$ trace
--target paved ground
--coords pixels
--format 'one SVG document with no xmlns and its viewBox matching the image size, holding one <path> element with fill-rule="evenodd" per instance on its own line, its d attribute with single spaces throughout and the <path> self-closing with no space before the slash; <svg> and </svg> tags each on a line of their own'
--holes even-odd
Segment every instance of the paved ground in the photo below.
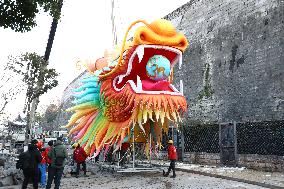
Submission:
<svg viewBox="0 0 284 189">
<path fill-rule="evenodd" d="M 160 173 L 129 173 L 125 174 L 117 173 L 114 174 L 106 173 L 95 175 L 90 176 L 92 177 L 75 179 L 73 178 L 68 178 L 64 179 L 62 183 L 63 185 L 62 189 L 80 188 L 83 189 L 91 188 L 110 189 L 123 189 L 121 188 L 136 189 L 174 189 L 218 189 L 261 189 L 262 187 L 247 184 L 231 181 L 215 178 L 203 176 L 187 173 L 181 172 L 177 172 L 178 176 L 176 179 L 162 177 Z"/>
<path fill-rule="evenodd" d="M 270 185 L 273 187 L 284 188 L 284 173 L 282 172 L 270 172 L 258 171 L 250 169 L 248 169 L 244 167 L 239 168 L 229 167 L 211 166 L 207 165 L 187 164 L 185 163 L 177 163 L 176 167 L 182 169 L 196 171 L 196 172 L 207 173 L 217 176 L 219 175 L 222 176 L 234 178 L 242 180 L 246 180 Z M 165 162 L 159 161 L 160 162 L 155 162 L 163 166 L 169 166 L 169 162 Z"/>
<path fill-rule="evenodd" d="M 91 175 L 88 177 L 81 177 L 77 178 L 71 177 L 62 179 L 61 189 L 78 189 L 76 188 L 85 189 L 146 189 L 144 188 L 151 189 L 265 189 L 261 187 L 248 184 L 232 181 L 222 179 L 203 176 L 194 174 L 186 173 L 178 171 L 177 173 L 178 177 L 174 179 L 168 177 L 166 178 L 161 176 L 161 173 L 118 173 L 100 172 L 98 171 L 95 175 Z M 6 189 L 17 189 L 21 186 L 15 186 L 13 187 L 6 187 Z M 32 188 L 31 186 L 28 188 Z"/>
<path fill-rule="evenodd" d="M 68 174 L 62 180 L 62 184 L 60 188 L 65 189 L 73 189 L 77 188 L 84 189 L 90 188 L 99 189 L 99 188 L 106 189 L 120 189 L 125 188 L 132 189 L 142 189 L 146 188 L 153 189 L 171 189 L 169 188 L 178 189 L 217 189 L 261 189 L 265 187 L 235 181 L 212 177 L 195 174 L 191 172 L 177 171 L 177 178 L 173 179 L 168 177 L 162 177 L 162 174 L 153 172 L 147 173 L 113 173 L 106 171 L 99 171 L 99 165 L 95 164 L 88 164 L 89 169 L 93 174 L 86 177 L 75 178 Z M 261 183 L 270 184 L 270 188 L 282 188 L 284 183 L 284 173 L 274 173 L 255 171 L 244 168 L 229 168 L 189 164 L 178 163 L 176 167 L 185 170 L 192 170 L 204 173 L 210 173 L 216 175 L 221 175 L 229 177 L 244 179 Z M 21 186 L 13 186 L 11 187 L 0 187 L 0 189 L 19 189 Z M 159 162 L 160 165 L 167 166 L 168 162 Z M 162 168 L 166 170 L 166 167 Z"/>
</svg>

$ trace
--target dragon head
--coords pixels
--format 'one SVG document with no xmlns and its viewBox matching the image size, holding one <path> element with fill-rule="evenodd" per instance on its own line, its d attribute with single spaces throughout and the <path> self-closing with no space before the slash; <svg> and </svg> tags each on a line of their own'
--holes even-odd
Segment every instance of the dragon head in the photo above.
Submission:
<svg viewBox="0 0 284 189">
<path fill-rule="evenodd" d="M 122 49 L 123 54 L 120 55 L 118 62 L 115 68 L 101 77 L 101 78 L 112 77 L 114 90 L 117 91 L 121 91 L 126 85 L 128 83 L 136 94 L 166 94 L 182 96 L 182 91 L 178 91 L 172 84 L 173 74 L 173 69 L 177 64 L 181 69 L 182 61 L 182 55 L 188 44 L 184 35 L 177 32 L 173 26 L 169 21 L 160 19 L 148 25 L 140 27 L 137 29 L 134 35 L 132 46 L 125 51 Z"/>
<path fill-rule="evenodd" d="M 110 92 L 105 95 L 105 98 L 112 98 L 120 96 L 121 99 L 126 94 L 127 97 L 132 96 L 135 98 L 127 98 L 125 102 L 126 105 L 133 104 L 133 108 L 128 109 L 132 111 L 128 114 L 138 113 L 137 114 L 145 109 L 154 112 L 157 116 L 165 114 L 168 118 L 172 117 L 175 119 L 175 115 L 179 115 L 180 112 L 186 111 L 186 101 L 183 95 L 183 84 L 180 80 L 180 87 L 176 87 L 173 85 L 174 69 L 177 65 L 180 70 L 182 63 L 182 55 L 188 44 L 187 40 L 183 34 L 177 32 L 173 26 L 169 21 L 160 19 L 150 24 L 145 23 L 146 26 L 139 27 L 135 32 L 132 44 L 127 50 L 122 49 L 120 57 L 115 60 L 114 61 L 116 65 L 113 69 L 106 69 L 100 76 L 101 81 L 109 81 L 105 83 L 106 88 L 110 89 Z M 135 116 L 132 118 L 135 120 Z"/>
<path fill-rule="evenodd" d="M 149 24 L 144 21 L 138 21 L 132 24 L 128 29 L 138 22 L 142 22 L 146 25 L 138 28 L 135 32 L 132 42 L 126 47 L 126 40 L 128 32 L 126 33 L 119 56 L 113 57 L 108 56 L 100 59 L 94 64 L 89 64 L 89 71 L 95 75 L 100 86 L 99 91 L 99 104 L 95 110 L 97 113 L 95 116 L 101 115 L 105 121 L 106 126 L 100 130 L 92 133 L 96 136 L 90 139 L 82 140 L 79 142 L 89 141 L 86 146 L 87 150 L 92 148 L 91 153 L 95 150 L 98 151 L 106 145 L 118 144 L 119 147 L 129 133 L 130 135 L 130 128 L 137 125 L 136 130 L 141 130 L 145 133 L 141 139 L 145 140 L 150 132 L 155 135 L 154 143 L 161 141 L 162 133 L 163 130 L 167 132 L 169 121 L 177 122 L 180 121 L 181 114 L 186 111 L 187 107 L 186 99 L 183 94 L 183 84 L 180 80 L 180 87 L 173 86 L 174 70 L 175 67 L 181 68 L 182 62 L 182 54 L 187 47 L 188 43 L 186 37 L 181 33 L 177 32 L 171 23 L 166 20 L 160 19 Z M 84 113 L 89 115 L 91 110 Z"/>
</svg>

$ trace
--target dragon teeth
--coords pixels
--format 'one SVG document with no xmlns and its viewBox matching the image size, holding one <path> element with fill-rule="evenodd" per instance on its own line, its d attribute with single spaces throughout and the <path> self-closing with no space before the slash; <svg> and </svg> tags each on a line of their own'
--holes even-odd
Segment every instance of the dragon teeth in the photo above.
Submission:
<svg viewBox="0 0 284 189">
<path fill-rule="evenodd" d="M 141 92 L 142 90 L 142 83 L 140 78 L 137 74 L 137 86 L 136 87 L 138 92 Z"/>
<path fill-rule="evenodd" d="M 181 69 L 182 63 L 182 55 L 178 55 L 179 57 L 179 69 Z"/>
<path fill-rule="evenodd" d="M 137 47 L 136 51 L 138 56 L 139 62 L 139 64 L 142 60 L 144 55 L 144 46 L 141 45 Z"/>
</svg>

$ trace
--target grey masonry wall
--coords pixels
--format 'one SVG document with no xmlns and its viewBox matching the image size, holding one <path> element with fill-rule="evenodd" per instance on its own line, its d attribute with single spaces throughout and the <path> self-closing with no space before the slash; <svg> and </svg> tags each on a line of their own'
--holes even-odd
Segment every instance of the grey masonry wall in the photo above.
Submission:
<svg viewBox="0 0 284 189">
<path fill-rule="evenodd" d="M 69 120 L 73 113 L 71 112 L 66 112 L 65 110 L 73 106 L 74 105 L 73 102 L 74 98 L 73 96 L 74 92 L 73 90 L 80 86 L 82 83 L 79 81 L 86 76 L 87 76 L 87 72 L 86 71 L 82 73 L 69 84 L 65 89 L 63 93 L 63 95 L 61 99 L 60 110 L 61 110 L 57 116 L 56 121 L 58 126 L 63 126 L 67 124 Z"/>
<path fill-rule="evenodd" d="M 284 29 L 283 25 L 284 17 L 284 0 L 278 0 L 192 0 L 186 4 L 165 17 L 173 22 L 179 30 L 185 33 L 189 41 L 190 45 L 184 55 L 184 62 L 181 70 L 176 70 L 175 77 L 177 81 L 183 79 L 189 107 L 187 120 L 206 122 L 222 122 L 235 121 L 240 122 L 255 121 L 284 120 L 284 57 L 283 53 L 284 43 Z"/>
</svg>

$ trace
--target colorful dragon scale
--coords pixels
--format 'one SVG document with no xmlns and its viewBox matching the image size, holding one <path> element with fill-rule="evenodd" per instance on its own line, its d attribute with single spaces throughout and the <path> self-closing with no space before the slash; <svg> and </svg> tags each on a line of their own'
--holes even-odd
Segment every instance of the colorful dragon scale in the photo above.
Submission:
<svg viewBox="0 0 284 189">
<path fill-rule="evenodd" d="M 75 111 L 65 128 L 71 128 L 69 134 L 76 141 L 80 143 L 88 154 L 96 156 L 103 148 L 107 150 L 110 146 L 115 145 L 115 150 L 119 149 L 122 143 L 128 140 L 132 140 L 131 135 L 132 128 L 134 128 L 135 141 L 149 143 L 149 134 L 151 139 L 152 144 L 161 144 L 162 132 L 167 132 L 170 122 L 176 123 L 181 120 L 181 116 L 187 109 L 186 99 L 183 95 L 182 81 L 180 91 L 176 89 L 172 83 L 173 79 L 173 68 L 178 64 L 180 69 L 182 62 L 182 54 L 187 47 L 188 43 L 186 37 L 181 33 L 177 32 L 171 23 L 166 20 L 160 19 L 149 24 L 141 20 L 135 22 L 129 27 L 124 39 L 120 54 L 116 56 L 114 53 L 106 57 L 99 59 L 93 64 L 89 64 L 87 68 L 90 73 L 86 78 L 82 79 L 82 84 L 79 88 L 75 89 L 75 105 L 66 111 Z M 135 31 L 133 39 L 129 46 L 126 47 L 126 38 L 131 27 L 140 21 L 146 25 L 140 27 Z"/>
</svg>

